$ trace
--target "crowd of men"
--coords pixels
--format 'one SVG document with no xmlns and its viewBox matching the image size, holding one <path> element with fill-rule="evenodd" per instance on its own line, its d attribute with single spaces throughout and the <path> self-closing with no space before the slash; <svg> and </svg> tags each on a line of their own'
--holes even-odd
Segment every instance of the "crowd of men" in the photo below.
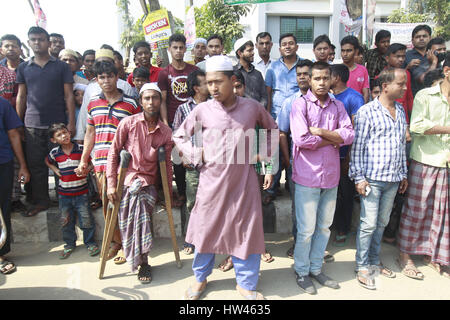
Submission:
<svg viewBox="0 0 450 320">
<path fill-rule="evenodd" d="M 161 59 L 152 60 L 152 49 L 146 41 L 137 42 L 133 47 L 135 70 L 127 75 L 121 54 L 108 45 L 81 53 L 65 47 L 64 36 L 36 27 L 30 27 L 27 40 L 34 56 L 26 61 L 22 60 L 21 40 L 10 34 L 1 37 L 0 87 L 0 202 L 8 236 L 0 252 L 1 273 L 8 274 L 16 271 L 16 265 L 5 256 L 10 252 L 11 232 L 11 212 L 19 212 L 25 217 L 32 217 L 50 207 L 48 176 L 50 168 L 55 178 L 64 246 L 58 258 L 67 260 L 76 247 L 75 225 L 78 221 L 89 256 L 96 256 L 101 251 L 94 238 L 96 226 L 91 211 L 101 206 L 106 219 L 108 203 L 120 204 L 117 227 L 106 256 L 117 264 L 128 262 L 142 284 L 152 281 L 148 255 L 152 247 L 152 212 L 157 202 L 161 181 L 158 163 L 158 148 L 165 147 L 167 179 L 175 208 L 186 205 L 186 214 L 181 217 L 185 235 L 184 254 L 194 254 L 192 267 L 196 280 L 185 292 L 184 299 L 199 299 L 206 289 L 208 276 L 213 272 L 216 253 L 229 255 L 218 267 L 223 272 L 235 268 L 237 289 L 245 299 L 265 299 L 257 289 L 261 261 L 269 263 L 275 259 L 265 248 L 262 209 L 280 194 L 280 182 L 283 169 L 292 202 L 293 243 L 286 254 L 294 260 L 295 279 L 301 289 L 310 294 L 317 294 L 313 280 L 330 288 L 339 289 L 339 283 L 321 271 L 323 263 L 334 259 L 326 250 L 332 229 L 336 232 L 331 244 L 342 248 L 351 236 L 356 237 L 355 273 L 357 282 L 364 288 L 376 290 L 376 275 L 393 278 L 397 275 L 380 261 L 382 241 L 399 246 L 397 261 L 404 276 L 423 281 L 424 277 L 411 258 L 411 254 L 423 256 L 425 264 L 450 279 L 449 165 L 450 161 L 450 57 L 443 38 L 433 37 L 430 26 L 418 25 L 412 32 L 412 50 L 400 43 L 391 43 L 390 31 L 382 30 L 375 35 L 375 48 L 366 51 L 355 36 L 345 36 L 340 43 L 341 64 L 334 64 L 336 47 L 325 34 L 318 36 L 313 43 L 314 62 L 299 56 L 297 38 L 290 32 L 279 37 L 279 59 L 272 59 L 273 37 L 267 32 L 260 32 L 254 41 L 244 38 L 235 41 L 231 58 L 224 53 L 224 40 L 217 34 L 196 40 L 192 53 L 193 61 L 185 62 L 186 38 L 178 33 L 169 38 L 170 63 L 161 69 Z M 125 148 L 131 155 L 122 193 L 118 192 L 119 153 Z M 354 198 L 360 201 L 361 207 L 356 235 L 351 233 Z M 257 148 L 240 153 L 240 142 Z M 21 202 L 23 184 L 27 204 Z M 172 194 L 172 178 L 177 186 Z"/>
</svg>

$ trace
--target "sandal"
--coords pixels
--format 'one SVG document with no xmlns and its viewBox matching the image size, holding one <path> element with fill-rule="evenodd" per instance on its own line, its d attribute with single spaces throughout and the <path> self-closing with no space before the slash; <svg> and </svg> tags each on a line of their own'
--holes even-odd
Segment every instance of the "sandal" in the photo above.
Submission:
<svg viewBox="0 0 450 320">
<path fill-rule="evenodd" d="M 140 266 L 139 271 L 137 277 L 141 284 L 146 284 L 150 283 L 152 279 L 151 274 L 151 266 L 147 264 L 144 264 Z"/>
<path fill-rule="evenodd" d="M 88 249 L 87 247 L 90 256 L 95 256 L 99 254 L 100 252 L 100 248 L 95 244 L 88 246 Z"/>
<path fill-rule="evenodd" d="M 397 264 L 399 265 L 401 269 L 401 273 L 408 277 L 413 279 L 422 280 L 424 279 L 424 275 L 417 269 L 412 260 L 408 259 L 407 263 L 402 263 L 401 259 L 396 259 Z"/>
<path fill-rule="evenodd" d="M 199 291 L 193 291 L 191 287 L 190 287 L 185 291 L 184 295 L 183 300 L 199 300 L 199 299 L 204 292 L 206 288 L 206 286 L 203 290 Z"/>
<path fill-rule="evenodd" d="M 294 259 L 294 252 L 295 248 L 294 245 L 290 247 L 286 253 L 288 258 Z"/>
<path fill-rule="evenodd" d="M 16 267 L 15 264 L 10 261 L 6 259 L 4 259 L 0 264 L 0 272 L 5 275 L 10 274 L 16 271 Z"/>
<path fill-rule="evenodd" d="M 117 265 L 121 265 L 125 263 L 126 263 L 126 258 L 122 256 L 117 256 L 119 257 L 114 258 L 113 262 L 115 262 L 113 263 Z"/>
<path fill-rule="evenodd" d="M 379 274 L 384 276 L 388 278 L 395 278 L 396 276 L 396 274 L 390 269 L 386 267 L 380 263 L 379 265 L 375 266 L 379 272 Z"/>
<path fill-rule="evenodd" d="M 184 254 L 189 255 L 193 254 L 194 252 L 194 248 L 190 246 L 185 245 L 183 249 Z"/>
<path fill-rule="evenodd" d="M 370 272 L 364 273 L 362 271 L 358 271 L 356 275 L 356 279 L 361 286 L 367 289 L 371 290 L 375 290 L 376 288 L 375 281 L 373 277 L 368 277 L 370 276 Z M 363 279 L 364 279 L 364 281 L 360 280 Z"/>
<path fill-rule="evenodd" d="M 244 295 L 239 289 L 239 287 L 240 286 L 236 285 L 236 289 L 241 295 L 242 296 L 247 300 L 265 300 L 264 296 L 260 293 L 256 291 L 249 291 L 252 293 L 248 295 Z"/>
<path fill-rule="evenodd" d="M 108 252 L 107 258 L 105 259 L 109 260 L 117 256 L 118 253 L 121 248 L 121 245 L 117 244 L 113 242 L 112 242 Z"/>
<path fill-rule="evenodd" d="M 228 256 L 222 263 L 218 265 L 218 269 L 224 272 L 231 270 L 234 267 L 233 264 L 231 256 Z"/>
<path fill-rule="evenodd" d="M 60 258 L 61 260 L 66 259 L 71 255 L 74 250 L 74 248 L 64 248 L 63 252 L 62 250 L 59 256 L 59 260 Z"/>
<path fill-rule="evenodd" d="M 446 266 L 442 266 L 436 263 L 431 262 L 431 260 L 428 260 L 424 258 L 424 264 L 434 270 L 442 276 L 449 278 L 450 278 L 450 275 L 447 267 Z"/>
<path fill-rule="evenodd" d="M 43 211 L 44 211 L 48 209 L 48 206 L 36 206 L 31 209 L 27 211 L 22 211 L 20 212 L 23 217 L 32 217 Z"/>
<path fill-rule="evenodd" d="M 261 260 L 267 263 L 269 263 L 273 261 L 274 261 L 274 259 L 269 251 L 266 250 L 264 254 L 261 255 Z"/>
</svg>

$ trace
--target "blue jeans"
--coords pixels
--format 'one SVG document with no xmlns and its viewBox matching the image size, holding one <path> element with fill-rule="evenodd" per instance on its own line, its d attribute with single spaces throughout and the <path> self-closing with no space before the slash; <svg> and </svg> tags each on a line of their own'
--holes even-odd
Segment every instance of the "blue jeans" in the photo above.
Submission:
<svg viewBox="0 0 450 320">
<path fill-rule="evenodd" d="M 329 189 L 313 188 L 308 187 L 295 183 L 295 209 L 297 224 L 297 235 L 294 253 L 294 268 L 299 276 L 308 276 L 310 273 L 316 275 L 320 273 L 322 267 L 324 254 L 329 239 L 330 233 L 329 227 L 331 226 L 335 210 L 337 191 L 337 187 Z"/>
<path fill-rule="evenodd" d="M 78 219 L 79 225 L 83 232 L 83 238 L 84 244 L 88 246 L 97 244 L 94 239 L 95 233 L 95 224 L 91 212 L 88 199 L 88 193 L 83 195 L 75 196 L 69 196 L 59 195 L 59 207 L 62 217 L 62 229 L 63 239 L 66 243 L 65 248 L 75 248 L 77 237 L 75 229 L 76 219 Z"/>
<path fill-rule="evenodd" d="M 292 223 L 292 234 L 294 238 L 294 245 L 296 240 L 297 235 L 297 231 L 295 211 L 295 203 L 294 199 L 295 195 L 295 184 L 292 179 L 292 158 L 290 161 L 291 165 L 290 166 L 286 171 L 286 178 L 287 182 L 289 185 L 289 189 L 290 197 L 292 201 L 291 211 Z"/>
<path fill-rule="evenodd" d="M 390 214 L 393 206 L 394 200 L 398 190 L 399 182 L 384 182 L 367 179 L 371 188 L 370 194 L 366 197 L 360 196 L 361 201 L 360 220 L 360 224 L 358 228 L 356 240 L 356 270 L 367 270 L 370 265 L 380 265 L 379 255 L 383 233 L 386 226 L 389 222 Z"/>
</svg>

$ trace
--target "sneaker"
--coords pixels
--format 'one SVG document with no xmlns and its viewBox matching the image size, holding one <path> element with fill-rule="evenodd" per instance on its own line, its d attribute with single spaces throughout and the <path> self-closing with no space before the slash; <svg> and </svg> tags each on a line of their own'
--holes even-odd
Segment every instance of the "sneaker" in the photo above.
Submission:
<svg viewBox="0 0 450 320">
<path fill-rule="evenodd" d="M 327 276 L 323 273 L 317 274 L 319 275 L 310 274 L 310 278 L 311 277 L 317 281 L 323 286 L 325 286 L 334 289 L 339 289 L 340 287 L 338 283 L 334 280 Z"/>
<path fill-rule="evenodd" d="M 310 277 L 308 276 L 302 276 L 298 275 L 295 271 L 296 279 L 296 281 L 299 287 L 305 292 L 309 294 L 314 295 L 317 293 L 316 289 Z"/>
</svg>

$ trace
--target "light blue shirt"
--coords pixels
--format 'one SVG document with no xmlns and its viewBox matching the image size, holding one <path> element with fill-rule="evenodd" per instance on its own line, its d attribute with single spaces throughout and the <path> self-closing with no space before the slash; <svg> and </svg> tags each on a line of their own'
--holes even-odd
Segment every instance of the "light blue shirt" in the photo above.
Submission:
<svg viewBox="0 0 450 320">
<path fill-rule="evenodd" d="M 283 103 L 286 99 L 294 94 L 299 91 L 299 89 L 296 78 L 296 64 L 301 58 L 297 55 L 297 61 L 289 70 L 284 62 L 283 57 L 277 60 L 272 62 L 267 70 L 266 74 L 265 81 L 266 86 L 272 88 L 272 97 L 271 114 L 274 119 L 277 119 L 279 113 L 282 107 Z"/>
</svg>

